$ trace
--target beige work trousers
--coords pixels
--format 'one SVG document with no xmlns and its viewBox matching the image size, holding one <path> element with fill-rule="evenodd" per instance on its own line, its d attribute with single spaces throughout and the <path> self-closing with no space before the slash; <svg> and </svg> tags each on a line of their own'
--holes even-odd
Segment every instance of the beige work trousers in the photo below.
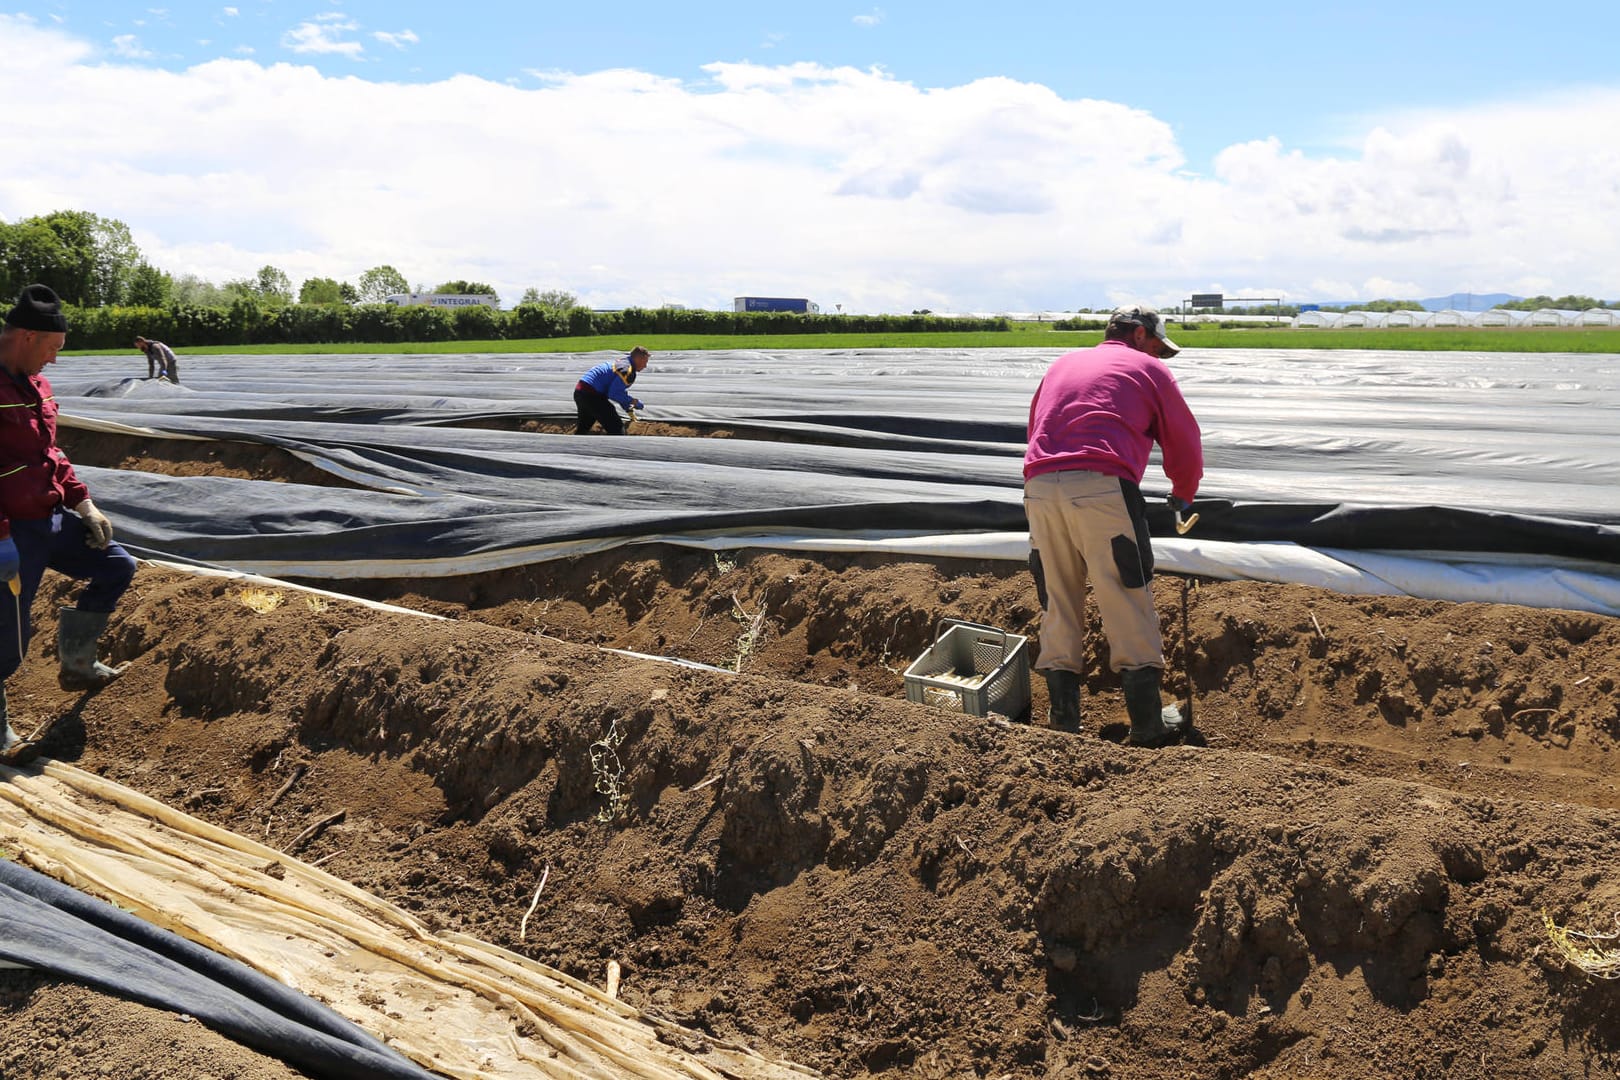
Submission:
<svg viewBox="0 0 1620 1080">
<path fill-rule="evenodd" d="M 1145 562 L 1141 561 L 1137 533 L 1118 478 L 1091 471 L 1071 470 L 1040 475 L 1026 482 L 1024 502 L 1032 547 L 1039 554 L 1046 594 L 1040 637 L 1039 670 L 1058 669 L 1082 674 L 1085 670 L 1085 598 L 1088 579 L 1099 610 L 1113 670 L 1164 666 L 1163 645 Z"/>
</svg>

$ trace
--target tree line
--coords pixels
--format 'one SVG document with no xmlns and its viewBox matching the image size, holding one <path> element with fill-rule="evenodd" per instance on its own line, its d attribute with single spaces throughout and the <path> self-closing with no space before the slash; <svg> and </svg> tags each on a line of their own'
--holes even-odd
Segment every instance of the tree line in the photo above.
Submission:
<svg viewBox="0 0 1620 1080">
<path fill-rule="evenodd" d="M 367 269 L 352 282 L 325 277 L 306 278 L 296 290 L 285 271 L 268 264 L 253 274 L 217 285 L 189 274 L 171 275 L 147 261 L 123 222 L 82 211 L 60 211 L 11 223 L 0 221 L 0 296 L 14 296 L 28 283 L 50 284 L 68 307 L 75 348 L 125 348 L 139 335 L 160 339 L 174 346 L 525 339 L 616 334 L 675 333 L 737 334 L 914 331 L 1010 330 L 1010 320 L 939 317 L 924 313 L 911 316 L 810 316 L 787 313 L 735 313 L 666 308 L 597 312 L 581 307 L 572 292 L 528 287 L 513 310 L 500 310 L 498 292 L 488 283 L 459 279 L 413 290 L 403 273 L 387 264 Z M 497 305 L 450 309 L 386 304 L 386 297 L 413 292 L 490 295 Z"/>
<path fill-rule="evenodd" d="M 385 264 L 366 270 L 352 283 L 322 276 L 307 279 L 295 290 L 287 272 L 267 264 L 253 274 L 216 284 L 191 274 L 173 275 L 152 265 L 138 248 L 126 223 L 85 211 L 64 210 L 9 223 L 0 221 L 0 296 L 14 296 L 25 284 L 48 283 L 68 305 L 83 308 L 117 306 L 159 308 L 172 305 L 223 308 L 245 298 L 267 305 L 381 303 L 389 296 L 413 291 L 400 270 Z M 418 286 L 417 292 L 489 294 L 500 300 L 494 288 L 480 281 L 452 280 L 433 287 Z M 528 303 L 573 299 L 557 289 L 543 293 L 531 287 L 523 298 Z"/>
</svg>

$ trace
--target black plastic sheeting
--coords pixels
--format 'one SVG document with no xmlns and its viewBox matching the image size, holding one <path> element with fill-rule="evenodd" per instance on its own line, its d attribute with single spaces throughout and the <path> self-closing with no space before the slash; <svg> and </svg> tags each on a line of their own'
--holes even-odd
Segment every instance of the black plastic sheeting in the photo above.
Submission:
<svg viewBox="0 0 1620 1080">
<path fill-rule="evenodd" d="M 66 357 L 51 372 L 64 414 L 176 433 L 284 447 L 368 490 L 82 469 L 94 495 L 136 551 L 229 566 L 325 567 L 311 576 L 343 576 L 331 564 L 404 559 L 421 575 L 466 573 L 457 557 L 507 551 L 518 562 L 556 543 L 714 530 L 944 532 L 1023 530 L 1021 462 L 1028 401 L 1056 350 L 718 352 L 658 354 L 636 384 L 648 420 L 721 426 L 737 438 L 539 435 L 458 425 L 571 420 L 573 379 L 602 355 L 194 357 L 186 363 L 186 385 L 130 378 L 132 358 Z M 1620 563 L 1620 355 L 1188 350 L 1171 363 L 1204 430 L 1207 472 L 1200 494 L 1198 537 L 1215 540 L 1277 540 L 1348 549 L 1521 553 Z M 1155 535 L 1174 535 L 1169 512 L 1152 503 Z M 1153 463 L 1143 485 L 1150 498 L 1168 489 Z"/>
<path fill-rule="evenodd" d="M 186 1014 L 233 1040 L 317 1076 L 345 1080 L 430 1080 L 438 1075 L 422 1069 L 329 1008 L 253 970 L 10 861 L 0 859 L 0 958 L 155 1008 Z"/>
</svg>

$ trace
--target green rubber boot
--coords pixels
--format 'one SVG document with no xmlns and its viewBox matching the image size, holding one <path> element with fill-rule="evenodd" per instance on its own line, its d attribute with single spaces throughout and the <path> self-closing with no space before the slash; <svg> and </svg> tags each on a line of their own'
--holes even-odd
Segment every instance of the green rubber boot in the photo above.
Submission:
<svg viewBox="0 0 1620 1080">
<path fill-rule="evenodd" d="M 0 764 L 16 767 L 23 765 L 37 757 L 40 751 L 38 740 L 25 740 L 17 734 L 10 724 L 8 707 L 3 683 L 0 683 L 0 722 L 3 722 L 4 732 L 0 739 Z"/>
<path fill-rule="evenodd" d="M 59 609 L 58 649 L 60 666 L 59 685 L 64 689 L 97 689 L 106 685 L 121 675 L 128 664 L 111 667 L 96 659 L 98 642 L 109 621 L 110 613 L 84 611 L 76 608 L 64 607 Z"/>
</svg>

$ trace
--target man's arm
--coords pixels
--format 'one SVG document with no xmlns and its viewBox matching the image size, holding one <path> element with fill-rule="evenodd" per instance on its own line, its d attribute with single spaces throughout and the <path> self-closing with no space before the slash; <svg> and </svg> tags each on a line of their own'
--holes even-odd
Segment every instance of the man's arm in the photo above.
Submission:
<svg viewBox="0 0 1620 1080">
<path fill-rule="evenodd" d="M 1204 463 L 1199 425 L 1173 378 L 1167 375 L 1160 387 L 1160 407 L 1157 428 L 1164 473 L 1171 482 L 1173 496 L 1189 504 L 1193 501 L 1204 472 Z"/>
</svg>

